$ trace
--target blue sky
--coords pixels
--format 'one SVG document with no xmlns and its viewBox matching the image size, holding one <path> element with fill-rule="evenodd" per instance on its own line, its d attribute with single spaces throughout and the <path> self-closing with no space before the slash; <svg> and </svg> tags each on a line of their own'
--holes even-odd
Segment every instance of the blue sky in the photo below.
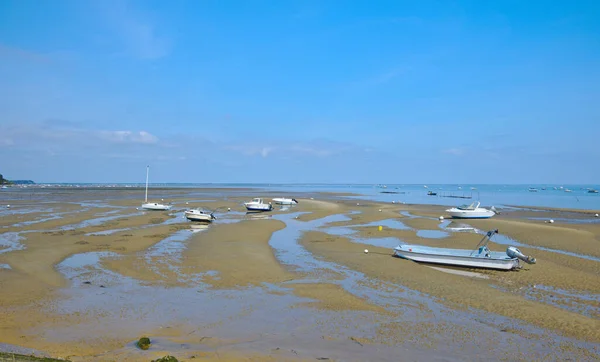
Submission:
<svg viewBox="0 0 600 362">
<path fill-rule="evenodd" d="M 144 182 L 146 164 L 151 165 L 152 182 L 311 182 L 362 183 L 598 183 L 600 179 L 600 21 L 599 1 L 226 1 L 0 0 L 0 171 L 6 178 L 31 179 L 40 182 Z"/>
</svg>

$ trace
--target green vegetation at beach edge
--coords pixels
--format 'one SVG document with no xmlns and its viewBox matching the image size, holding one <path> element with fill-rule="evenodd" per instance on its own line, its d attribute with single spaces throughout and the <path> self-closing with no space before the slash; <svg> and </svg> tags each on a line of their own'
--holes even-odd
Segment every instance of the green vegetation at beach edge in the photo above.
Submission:
<svg viewBox="0 0 600 362">
<path fill-rule="evenodd" d="M 0 352 L 0 362 L 8 361 L 15 362 L 64 362 L 69 360 L 51 358 L 49 357 L 39 357 L 28 355 L 18 354 L 14 353 Z"/>
<path fill-rule="evenodd" d="M 23 184 L 34 184 L 36 183 L 31 180 L 8 180 L 4 178 L 2 174 L 0 174 L 0 185 L 4 185 Z"/>
</svg>

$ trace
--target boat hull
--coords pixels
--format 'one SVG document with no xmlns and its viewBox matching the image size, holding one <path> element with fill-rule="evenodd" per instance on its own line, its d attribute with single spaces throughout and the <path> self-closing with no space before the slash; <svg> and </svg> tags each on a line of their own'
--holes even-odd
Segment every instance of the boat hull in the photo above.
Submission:
<svg viewBox="0 0 600 362">
<path fill-rule="evenodd" d="M 205 214 L 187 213 L 186 211 L 185 216 L 186 218 L 191 221 L 206 222 L 212 222 L 213 220 L 212 216 L 209 214 Z"/>
<path fill-rule="evenodd" d="M 273 201 L 275 203 L 281 205 L 293 205 L 297 204 L 297 201 L 293 199 L 278 198 L 274 198 Z"/>
<path fill-rule="evenodd" d="M 272 209 L 272 205 L 268 204 L 256 204 L 248 205 L 250 204 L 245 204 L 246 209 L 249 211 L 271 211 Z"/>
<path fill-rule="evenodd" d="M 166 205 L 155 203 L 145 203 L 147 204 L 142 204 L 142 209 L 152 211 L 163 211 L 170 210 L 171 206 L 170 205 Z"/>
<path fill-rule="evenodd" d="M 445 211 L 453 218 L 458 219 L 485 219 L 490 218 L 496 214 L 492 210 L 482 210 L 470 211 L 454 209 L 449 209 Z"/>
<path fill-rule="evenodd" d="M 412 251 L 410 246 L 402 246 L 394 249 L 394 256 L 418 262 L 445 265 L 465 267 L 490 269 L 503 270 L 511 270 L 519 267 L 519 260 L 516 258 L 511 258 L 504 254 L 504 258 L 471 257 L 466 255 L 462 256 L 461 255 L 435 254 L 416 251 Z M 494 253 L 501 256 L 504 253 Z"/>
</svg>

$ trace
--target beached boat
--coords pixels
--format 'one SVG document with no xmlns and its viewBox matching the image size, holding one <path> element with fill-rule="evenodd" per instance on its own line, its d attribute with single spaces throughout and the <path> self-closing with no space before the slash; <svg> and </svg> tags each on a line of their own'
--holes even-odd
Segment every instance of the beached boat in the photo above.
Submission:
<svg viewBox="0 0 600 362">
<path fill-rule="evenodd" d="M 272 199 L 274 203 L 282 205 L 291 205 L 298 204 L 298 202 L 296 199 L 292 198 L 274 198 Z"/>
<path fill-rule="evenodd" d="M 244 205 L 248 211 L 271 211 L 273 207 L 271 203 L 264 203 L 263 199 L 261 198 L 255 198 L 248 202 L 245 202 Z"/>
<path fill-rule="evenodd" d="M 479 207 L 481 203 L 477 201 L 469 205 L 463 205 L 446 210 L 453 218 L 464 219 L 482 219 L 489 218 L 495 215 L 495 211 L 493 206 L 491 210 L 484 208 Z"/>
<path fill-rule="evenodd" d="M 184 212 L 185 217 L 189 220 L 192 221 L 207 222 L 211 222 L 216 219 L 212 212 L 200 209 L 189 209 Z"/>
<path fill-rule="evenodd" d="M 394 256 L 417 262 L 465 267 L 504 270 L 510 270 L 520 268 L 520 260 L 530 264 L 536 264 L 536 259 L 532 257 L 524 255 L 519 249 L 511 246 L 507 248 L 506 252 L 500 252 L 490 251 L 487 245 L 494 234 L 498 233 L 498 229 L 487 232 L 474 250 L 430 247 L 419 245 L 400 245 L 394 248 Z"/>
<path fill-rule="evenodd" d="M 142 209 L 146 210 L 155 211 L 165 211 L 170 209 L 171 207 L 172 206 L 158 203 L 149 203 L 148 200 L 148 188 L 149 170 L 149 166 L 147 166 L 146 186 L 145 193 L 145 200 L 144 204 L 141 205 Z"/>
</svg>

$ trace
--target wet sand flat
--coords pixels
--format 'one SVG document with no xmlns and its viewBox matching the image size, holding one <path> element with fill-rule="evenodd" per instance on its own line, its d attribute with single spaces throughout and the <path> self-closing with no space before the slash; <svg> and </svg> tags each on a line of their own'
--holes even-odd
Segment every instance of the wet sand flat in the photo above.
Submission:
<svg viewBox="0 0 600 362">
<path fill-rule="evenodd" d="M 68 357 L 74 361 L 116 360 L 145 361 L 171 354 L 183 360 L 194 358 L 209 360 L 397 360 L 398 349 L 407 360 L 484 360 L 487 352 L 507 360 L 540 360 L 551 354 L 555 358 L 595 359 L 600 343 L 600 279 L 596 245 L 600 232 L 595 224 L 548 224 L 523 217 L 498 215 L 490 220 L 465 221 L 480 230 L 499 228 L 504 236 L 524 245 L 518 248 L 539 261 L 514 272 L 436 268 L 392 257 L 392 247 L 402 242 L 444 247 L 473 248 L 481 238 L 480 233 L 453 232 L 437 219 L 443 210 L 440 206 L 405 205 L 346 199 L 340 194 L 292 194 L 300 203 L 290 208 L 277 205 L 272 213 L 247 214 L 241 203 L 257 195 L 254 189 L 166 189 L 156 193 L 174 206 L 169 212 L 146 212 L 139 210 L 139 190 L 70 190 L 33 192 L 21 201 L 13 194 L 14 214 L 4 210 L 0 234 L 0 267 L 0 287 L 11 292 L 0 294 L 0 343 L 40 350 L 55 357 Z M 214 210 L 218 219 L 211 225 L 190 223 L 182 217 L 184 208 L 200 206 Z M 154 344 L 147 352 L 135 348 L 134 341 L 147 334 Z M 40 210 L 34 201 L 38 196 L 53 202 Z M 491 250 L 504 251 L 506 244 L 491 242 Z M 559 211 L 547 210 L 549 216 Z"/>
</svg>

